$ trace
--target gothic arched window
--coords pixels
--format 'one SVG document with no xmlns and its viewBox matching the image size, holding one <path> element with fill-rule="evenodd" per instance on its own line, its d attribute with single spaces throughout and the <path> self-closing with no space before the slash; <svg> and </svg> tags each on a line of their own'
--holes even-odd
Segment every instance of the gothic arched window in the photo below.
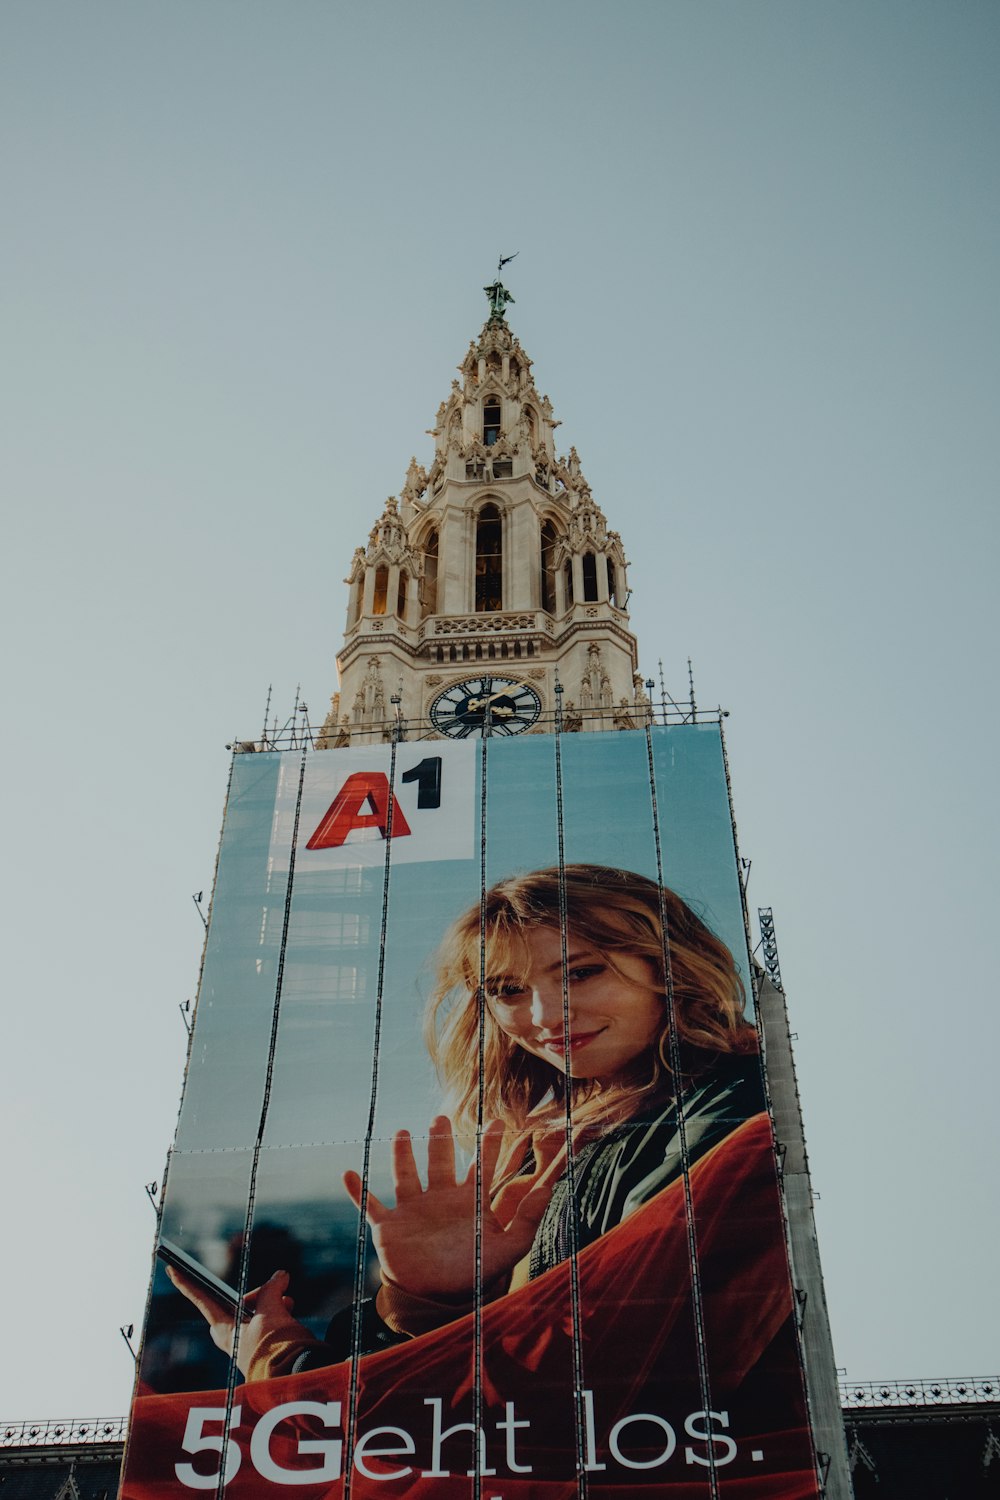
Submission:
<svg viewBox="0 0 1000 1500">
<path fill-rule="evenodd" d="M 421 618 L 437 613 L 437 586 L 439 543 L 438 533 L 435 529 L 427 534 L 423 549 L 423 585 L 421 611 Z"/>
<path fill-rule="evenodd" d="M 388 568 L 384 566 L 376 568 L 372 611 L 374 615 L 382 615 L 386 614 L 388 585 Z"/>
<path fill-rule="evenodd" d="M 554 559 L 556 540 L 556 530 L 553 521 L 546 521 L 541 528 L 541 554 L 540 558 L 541 574 L 541 608 L 551 614 L 556 611 L 556 573 Z"/>
<path fill-rule="evenodd" d="M 585 602 L 596 602 L 598 598 L 597 573 L 596 558 L 595 554 L 589 552 L 584 554 L 582 559 L 583 593 Z"/>
<path fill-rule="evenodd" d="M 479 513 L 476 526 L 475 587 L 475 612 L 494 612 L 502 610 L 502 519 L 496 506 L 488 503 Z"/>
<path fill-rule="evenodd" d="M 607 561 L 608 591 L 609 602 L 613 605 L 618 606 L 618 594 L 616 578 L 616 570 L 613 560 L 609 557 Z"/>
<path fill-rule="evenodd" d="M 567 608 L 573 605 L 574 601 L 574 593 L 572 559 L 567 559 L 564 565 L 564 576 L 565 596 Z"/>
<path fill-rule="evenodd" d="M 488 447 L 496 443 L 500 435 L 501 417 L 501 410 L 499 398 L 493 397 L 487 397 L 483 403 L 483 444 Z"/>
<path fill-rule="evenodd" d="M 399 619 L 404 620 L 406 615 L 407 594 L 408 584 L 408 575 L 404 570 L 400 570 L 399 577 L 396 609 L 396 613 Z"/>
</svg>

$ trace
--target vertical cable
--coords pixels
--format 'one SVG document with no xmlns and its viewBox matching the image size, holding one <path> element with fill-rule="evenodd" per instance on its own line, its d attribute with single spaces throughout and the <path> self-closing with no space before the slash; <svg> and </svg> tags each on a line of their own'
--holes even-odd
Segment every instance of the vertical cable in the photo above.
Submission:
<svg viewBox="0 0 1000 1500">
<path fill-rule="evenodd" d="M 491 728 L 490 702 L 487 698 L 481 745 L 480 781 L 480 908 L 479 987 L 477 1050 L 477 1110 L 476 1133 L 474 1278 L 473 1301 L 473 1483 L 472 1490 L 473 1500 L 482 1500 L 481 1439 L 483 1398 L 482 1387 L 482 1250 L 484 1185 L 482 1181 L 482 1138 L 484 1126 L 484 1103 L 486 955 L 487 833 L 488 744 Z"/>
<path fill-rule="evenodd" d="M 664 879 L 651 726 L 645 728 L 662 938 L 665 996 L 668 1015 L 668 1039 L 671 1071 L 673 1076 L 685 1206 L 685 1216 L 700 1399 L 705 1413 L 713 1411 L 711 1396 L 702 1293 L 693 1198 L 690 1179 L 690 1156 L 687 1141 L 679 1036 L 677 1031 L 668 921 L 663 893 Z M 711 1500 L 719 1500 L 719 1482 L 713 1439 L 708 1439 L 708 1477 Z"/>
<path fill-rule="evenodd" d="M 293 893 L 298 833 L 306 762 L 306 752 L 304 746 L 301 754 L 290 848 L 283 917 L 275 984 L 275 993 L 260 1116 L 252 1153 L 247 1202 L 237 1286 L 240 1299 L 246 1294 L 259 1162 L 269 1109 L 283 990 L 284 969 Z M 222 1500 L 226 1477 L 228 1443 L 238 1370 L 237 1361 L 242 1320 L 237 1314 L 234 1330 L 234 1345 L 227 1383 L 220 1472 L 216 1490 L 217 1500 Z"/>
<path fill-rule="evenodd" d="M 385 837 L 382 904 L 376 991 L 374 1012 L 369 1107 L 364 1141 L 361 1180 L 361 1200 L 355 1255 L 350 1373 L 345 1434 L 343 1500 L 350 1500 L 353 1478 L 353 1456 L 355 1445 L 362 1333 L 362 1305 L 364 1288 L 367 1235 L 366 1209 L 370 1177 L 371 1149 L 376 1120 L 380 1057 L 380 1043 L 382 1022 L 386 942 L 389 902 L 395 779 L 399 728 L 398 719 L 392 729 Z"/>
<path fill-rule="evenodd" d="M 562 764 L 562 685 L 556 684 L 555 759 L 562 1005 L 565 1079 L 564 1098 L 564 1131 L 567 1160 L 566 1172 L 569 1206 L 571 1330 L 575 1464 L 578 1500 L 586 1500 L 589 1493 L 583 1410 L 584 1392 L 581 1303 L 578 1260 L 579 1246 L 578 1210 L 573 1131 L 570 1043 L 570 1017 L 568 971 L 568 915 L 565 870 L 564 814 Z"/>
</svg>

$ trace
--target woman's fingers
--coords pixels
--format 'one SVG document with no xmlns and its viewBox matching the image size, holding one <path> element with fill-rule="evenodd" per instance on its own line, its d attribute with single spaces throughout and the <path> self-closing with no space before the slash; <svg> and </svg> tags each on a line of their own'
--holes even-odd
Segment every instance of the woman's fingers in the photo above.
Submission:
<svg viewBox="0 0 1000 1500">
<path fill-rule="evenodd" d="M 398 1203 L 417 1196 L 422 1192 L 422 1188 L 413 1150 L 412 1140 L 408 1131 L 400 1130 L 392 1138 L 392 1162 L 393 1182 Z"/>
<path fill-rule="evenodd" d="M 369 1189 L 366 1207 L 367 1220 L 373 1227 L 384 1223 L 404 1207 L 416 1206 L 422 1198 L 455 1188 L 474 1189 L 478 1169 L 474 1158 L 461 1183 L 456 1174 L 456 1148 L 452 1124 L 447 1116 L 439 1115 L 430 1123 L 427 1138 L 427 1187 L 423 1186 L 416 1160 L 412 1138 L 408 1131 L 400 1130 L 394 1135 L 392 1143 L 392 1166 L 396 1205 L 393 1209 L 388 1208 Z M 494 1120 L 483 1130 L 478 1154 L 480 1183 L 484 1199 L 488 1201 L 504 1147 L 505 1127 L 501 1121 Z M 361 1208 L 362 1180 L 357 1172 L 349 1171 L 342 1176 L 348 1195 L 357 1207 Z"/>
<path fill-rule="evenodd" d="M 364 1211 L 368 1222 L 372 1227 L 383 1222 L 390 1212 L 369 1189 L 364 1206 Z M 346 1171 L 342 1178 L 347 1194 L 358 1209 L 362 1209 L 363 1187 L 361 1176 L 353 1171 Z"/>
<path fill-rule="evenodd" d="M 412 1138 L 407 1130 L 399 1130 L 392 1139 L 392 1168 L 397 1210 L 388 1209 L 369 1189 L 367 1197 L 366 1215 L 372 1227 L 382 1223 L 403 1205 L 421 1198 L 424 1192 L 414 1152 Z M 430 1125 L 428 1135 L 428 1190 L 456 1187 L 454 1139 L 450 1119 L 438 1115 Z M 357 1207 L 361 1207 L 362 1181 L 358 1173 L 349 1170 L 343 1177 L 346 1190 Z"/>
<path fill-rule="evenodd" d="M 455 1168 L 455 1152 L 454 1139 L 450 1120 L 445 1116 L 437 1116 L 431 1123 L 428 1135 L 428 1189 L 454 1187 L 456 1183 Z M 416 1190 L 420 1191 L 419 1177 Z"/>
<path fill-rule="evenodd" d="M 167 1275 L 174 1285 L 197 1309 L 212 1327 L 232 1329 L 236 1321 L 235 1312 L 230 1305 L 215 1298 L 198 1282 L 176 1267 L 166 1266 Z M 260 1314 L 273 1317 L 278 1311 L 290 1311 L 293 1304 L 292 1299 L 286 1295 L 289 1279 L 287 1271 L 279 1270 L 262 1286 L 247 1293 L 243 1300 L 244 1313 L 248 1317 Z"/>
<path fill-rule="evenodd" d="M 285 1304 L 292 1301 L 285 1295 L 290 1279 L 289 1274 L 283 1270 L 277 1270 L 261 1287 L 253 1289 L 245 1295 L 243 1304 L 246 1311 L 252 1315 L 271 1317 L 285 1309 Z"/>
<path fill-rule="evenodd" d="M 166 1274 L 178 1291 L 192 1303 L 210 1325 L 235 1323 L 235 1314 L 230 1307 L 214 1298 L 198 1282 L 173 1266 L 167 1265 Z"/>
</svg>

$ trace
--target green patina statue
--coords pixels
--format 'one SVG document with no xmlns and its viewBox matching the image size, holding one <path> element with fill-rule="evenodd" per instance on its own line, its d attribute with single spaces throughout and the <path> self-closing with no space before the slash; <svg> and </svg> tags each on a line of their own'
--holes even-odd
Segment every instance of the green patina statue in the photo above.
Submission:
<svg viewBox="0 0 1000 1500">
<path fill-rule="evenodd" d="M 497 270 L 497 279 L 490 285 L 484 288 L 490 305 L 490 315 L 488 322 L 504 321 L 507 304 L 513 304 L 515 300 L 512 295 L 502 284 L 499 278 L 503 267 L 515 258 L 519 252 L 515 252 L 512 256 L 500 257 Z"/>
<path fill-rule="evenodd" d="M 515 300 L 510 292 L 498 280 L 483 289 L 490 303 L 490 313 L 489 322 L 504 321 L 506 307 Z"/>
</svg>

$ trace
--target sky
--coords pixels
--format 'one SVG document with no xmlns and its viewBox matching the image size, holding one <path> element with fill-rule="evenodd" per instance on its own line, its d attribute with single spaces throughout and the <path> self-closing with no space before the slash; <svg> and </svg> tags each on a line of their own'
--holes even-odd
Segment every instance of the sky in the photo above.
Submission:
<svg viewBox="0 0 1000 1500">
<path fill-rule="evenodd" d="M 699 706 L 722 705 L 751 907 L 771 906 L 791 1015 L 837 1363 L 852 1381 L 997 1374 L 996 1009 L 996 586 L 1000 11 L 977 0 L 701 0 L 509 4 L 227 0 L 9 0 L 0 13 L 3 612 L 5 1018 L 2 1077 L 7 1360 L 0 1381 L 0 1419 L 124 1414 L 133 1366 L 118 1327 L 142 1323 L 155 1221 L 143 1184 L 159 1179 L 175 1125 L 187 1037 L 178 1007 L 195 993 L 203 928 L 191 895 L 210 889 L 232 740 L 259 734 L 269 688 L 280 721 L 300 694 L 320 721 L 335 685 L 349 561 L 414 455 L 429 464 L 433 415 L 486 311 L 482 288 L 508 253 L 509 318 L 627 555 L 641 668 L 681 697 L 691 657 Z"/>
</svg>

